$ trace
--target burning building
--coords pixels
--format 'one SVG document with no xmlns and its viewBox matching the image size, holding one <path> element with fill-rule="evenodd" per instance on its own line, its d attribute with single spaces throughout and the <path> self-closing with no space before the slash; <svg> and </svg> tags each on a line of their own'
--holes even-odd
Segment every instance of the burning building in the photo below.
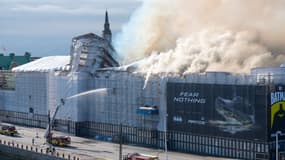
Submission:
<svg viewBox="0 0 285 160">
<path fill-rule="evenodd" d="M 274 149 L 270 135 L 277 130 L 283 131 L 282 125 L 283 119 L 278 115 L 283 115 L 283 106 L 285 105 L 284 90 L 285 69 L 284 64 L 279 67 L 252 68 L 249 74 L 238 74 L 229 72 L 205 71 L 205 67 L 210 66 L 205 62 L 187 57 L 185 61 L 180 61 L 181 66 L 173 69 L 174 64 L 168 63 L 171 67 L 160 70 L 158 66 L 163 66 L 161 59 L 177 58 L 172 54 L 185 49 L 179 48 L 169 53 L 153 54 L 148 58 L 125 65 L 120 65 L 117 60 L 118 56 L 111 44 L 112 36 L 109 23 L 108 14 L 106 13 L 103 37 L 91 33 L 78 36 L 73 38 L 70 56 L 59 56 L 45 57 L 13 69 L 13 74 L 15 87 L 9 90 L 0 90 L 0 97 L 1 121 L 39 127 L 46 127 L 48 110 L 53 111 L 56 105 L 64 98 L 65 103 L 56 116 L 55 125 L 56 129 L 80 136 L 118 142 L 122 134 L 124 143 L 135 144 L 157 148 L 164 148 L 166 140 L 168 149 L 177 151 L 243 159 L 268 159 Z M 194 70 L 186 66 L 187 61 L 198 67 Z M 189 48 L 189 53 L 195 50 L 199 52 L 199 45 L 194 48 Z"/>
</svg>

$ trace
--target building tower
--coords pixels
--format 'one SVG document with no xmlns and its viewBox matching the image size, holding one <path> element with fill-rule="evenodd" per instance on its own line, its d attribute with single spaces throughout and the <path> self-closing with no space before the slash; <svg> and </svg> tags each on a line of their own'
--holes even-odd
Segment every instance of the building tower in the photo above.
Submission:
<svg viewBox="0 0 285 160">
<path fill-rule="evenodd" d="M 103 38 L 107 40 L 111 43 L 112 39 L 112 34 L 110 28 L 109 20 L 108 16 L 108 12 L 106 10 L 105 15 L 105 21 L 103 33 Z"/>
</svg>

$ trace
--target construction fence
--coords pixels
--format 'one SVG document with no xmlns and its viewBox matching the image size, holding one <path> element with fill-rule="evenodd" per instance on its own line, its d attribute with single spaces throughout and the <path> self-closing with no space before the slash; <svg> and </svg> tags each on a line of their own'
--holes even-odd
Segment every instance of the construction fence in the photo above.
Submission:
<svg viewBox="0 0 285 160">
<path fill-rule="evenodd" d="M 89 122 L 74 122 L 66 120 L 55 120 L 55 129 L 73 134 L 77 136 L 86 137 L 99 140 L 108 141 L 116 143 L 122 142 L 124 144 L 129 144 L 154 148 L 159 149 L 165 149 L 165 140 L 167 145 L 168 150 L 205 155 L 217 156 L 244 159 L 269 159 L 269 154 L 272 150 L 270 147 L 270 143 L 258 140 L 248 140 L 225 137 L 221 137 L 197 134 L 187 132 L 175 131 L 168 131 L 166 139 L 165 138 L 165 132 L 161 131 L 144 128 L 132 127 L 124 125 L 111 124 L 107 123 Z M 6 111 L 0 111 L 0 118 L 2 122 L 5 122 L 23 125 L 35 127 L 45 128 L 47 123 L 47 116 L 43 115 L 34 115 L 32 116 L 27 113 L 23 113 Z"/>
<path fill-rule="evenodd" d="M 46 128 L 47 126 L 48 120 L 48 116 L 46 115 L 33 114 L 29 113 L 19 112 L 10 111 L 0 110 L 0 118 L 1 122 L 5 122 L 10 123 L 22 125 L 32 127 Z M 75 122 L 67 120 L 60 120 L 56 119 L 53 126 L 55 130 L 57 130 L 73 134 L 75 133 Z"/>
<path fill-rule="evenodd" d="M 174 151 L 199 154 L 204 155 L 219 156 L 224 157 L 244 159 L 269 159 L 269 143 L 262 141 L 246 140 L 242 139 L 238 139 L 223 137 L 219 137 L 197 134 L 190 133 L 188 132 L 170 131 L 167 132 L 167 137 L 165 140 L 165 132 L 163 131 L 154 130 L 132 127 L 121 125 L 110 124 L 93 122 L 82 122 L 76 124 L 76 135 L 85 137 L 94 138 L 98 140 L 111 141 L 111 142 L 120 143 L 120 137 L 123 144 L 129 144 L 150 147 L 158 149 L 165 149 L 165 141 L 166 139 L 168 149 Z"/>
</svg>

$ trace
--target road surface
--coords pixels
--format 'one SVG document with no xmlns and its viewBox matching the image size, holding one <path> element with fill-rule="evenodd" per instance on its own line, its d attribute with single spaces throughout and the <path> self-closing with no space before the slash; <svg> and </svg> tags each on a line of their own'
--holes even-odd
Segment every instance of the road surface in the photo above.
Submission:
<svg viewBox="0 0 285 160">
<path fill-rule="evenodd" d="M 119 154 L 119 146 L 118 144 L 101 141 L 90 139 L 73 136 L 71 136 L 71 145 L 68 147 L 55 147 L 57 152 L 63 153 L 72 155 L 71 157 L 75 156 L 80 158 L 80 160 L 92 160 L 96 159 L 109 160 L 118 160 Z M 44 135 L 45 129 L 25 127 L 15 125 L 20 135 L 16 137 L 4 136 L 6 135 L 0 135 L 0 139 L 20 144 L 28 145 L 33 146 L 44 149 L 49 146 L 45 143 Z M 123 145 L 123 155 L 130 153 L 135 152 L 153 155 L 157 155 L 161 160 L 165 160 L 165 154 L 163 150 L 144 148 L 145 147 L 140 147 L 127 145 Z M 224 158 L 219 158 L 203 156 L 189 154 L 174 152 L 167 152 L 168 160 L 228 160 Z M 54 132 L 55 135 L 66 135 L 66 134 L 59 132 Z M 32 142 L 33 137 L 34 139 L 34 146 Z"/>
</svg>

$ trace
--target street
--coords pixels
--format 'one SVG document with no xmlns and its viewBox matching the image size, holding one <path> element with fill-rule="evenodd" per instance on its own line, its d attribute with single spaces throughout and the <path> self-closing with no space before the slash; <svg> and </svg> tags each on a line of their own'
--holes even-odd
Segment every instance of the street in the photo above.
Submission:
<svg viewBox="0 0 285 160">
<path fill-rule="evenodd" d="M 70 154 L 72 158 L 74 156 L 78 157 L 82 160 L 100 159 L 103 160 L 117 160 L 119 156 L 119 144 L 112 143 L 106 142 L 90 139 L 73 136 L 71 136 L 71 145 L 67 147 L 55 147 L 56 151 L 61 153 Z M 19 136 L 15 137 L 6 136 L 4 135 L 0 135 L 0 139 L 12 142 L 16 144 L 22 144 L 36 147 L 41 148 L 47 148 L 48 146 L 45 142 L 44 135 L 45 129 L 26 127 L 16 125 L 16 129 L 19 131 Z M 147 148 L 127 145 L 123 145 L 123 155 L 135 152 L 153 155 L 157 155 L 161 160 L 165 160 L 165 155 L 164 150 L 151 149 Z M 175 152 L 167 152 L 168 160 L 187 160 L 191 159 L 196 160 L 227 160 L 224 158 L 218 158 L 202 156 Z M 66 134 L 59 132 L 54 132 L 55 135 L 66 135 Z M 34 140 L 34 145 L 32 144 Z"/>
</svg>

